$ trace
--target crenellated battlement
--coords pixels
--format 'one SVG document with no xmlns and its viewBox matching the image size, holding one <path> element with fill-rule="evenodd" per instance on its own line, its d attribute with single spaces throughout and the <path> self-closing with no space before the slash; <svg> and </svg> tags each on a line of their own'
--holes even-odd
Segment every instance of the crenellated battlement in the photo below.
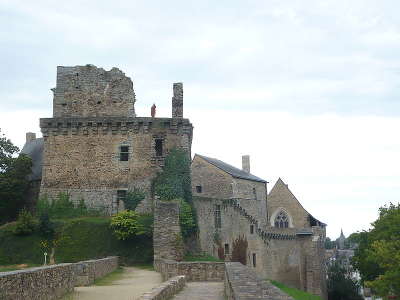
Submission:
<svg viewBox="0 0 400 300">
<path fill-rule="evenodd" d="M 40 119 L 40 125 L 43 136 L 46 137 L 52 135 L 106 135 L 110 133 L 113 134 L 126 134 L 129 132 L 136 133 L 147 133 L 163 131 L 167 133 L 180 135 L 185 134 L 192 137 L 193 127 L 188 119 L 155 118 L 143 117 L 128 118 L 126 117 L 86 117 L 88 118 L 74 117 L 71 118 L 63 117 L 61 118 L 44 118 Z"/>
</svg>

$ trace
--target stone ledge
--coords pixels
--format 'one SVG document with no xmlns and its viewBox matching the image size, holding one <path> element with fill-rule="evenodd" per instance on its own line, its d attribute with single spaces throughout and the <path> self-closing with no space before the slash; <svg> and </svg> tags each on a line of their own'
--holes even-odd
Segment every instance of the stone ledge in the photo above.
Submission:
<svg viewBox="0 0 400 300">
<path fill-rule="evenodd" d="M 148 292 L 142 295 L 139 299 L 142 300 L 165 300 L 169 299 L 183 289 L 186 284 L 186 280 L 185 276 L 176 276 L 163 283 L 159 286 L 155 288 L 153 288 L 151 292 Z"/>
<path fill-rule="evenodd" d="M 234 262 L 230 263 L 226 263 L 225 282 L 225 293 L 228 300 L 252 300 L 256 299 L 273 300 L 293 300 L 293 298 L 289 296 L 278 288 L 266 281 L 259 278 L 254 271 L 238 262 Z"/>
<path fill-rule="evenodd" d="M 161 273 L 164 280 L 180 275 L 185 275 L 188 282 L 193 281 L 223 281 L 225 278 L 225 262 L 190 262 L 178 261 L 162 259 L 155 259 L 154 264 L 155 270 Z"/>
</svg>

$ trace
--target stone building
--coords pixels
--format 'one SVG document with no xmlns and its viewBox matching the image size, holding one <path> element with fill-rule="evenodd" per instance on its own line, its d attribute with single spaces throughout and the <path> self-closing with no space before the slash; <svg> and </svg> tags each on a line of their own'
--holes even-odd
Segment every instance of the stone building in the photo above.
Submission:
<svg viewBox="0 0 400 300">
<path fill-rule="evenodd" d="M 55 198 L 61 192 L 67 192 L 74 202 L 83 199 L 88 207 L 101 209 L 110 214 L 123 209 L 123 200 L 129 190 L 137 187 L 146 192 L 147 196 L 138 209 L 142 211 L 150 211 L 152 207 L 152 197 L 151 181 L 163 165 L 165 157 L 172 148 L 183 148 L 190 156 L 193 126 L 188 119 L 183 118 L 183 90 L 182 83 L 175 83 L 173 87 L 172 108 L 172 118 L 137 117 L 134 108 L 136 98 L 131 79 L 115 67 L 108 71 L 91 65 L 70 67 L 58 66 L 56 88 L 52 89 L 54 94 L 53 103 L 53 118 L 40 118 L 40 125 L 43 136 L 43 156 L 40 195 Z"/>
<path fill-rule="evenodd" d="M 249 156 L 242 157 L 242 170 L 219 160 L 196 154 L 192 162 L 192 190 L 198 218 L 200 232 L 199 239 L 202 250 L 217 257 L 219 248 L 223 248 L 225 259 L 229 260 L 231 255 L 233 242 L 240 236 L 244 236 L 248 242 L 247 257 L 247 265 L 253 268 L 264 278 L 269 278 L 312 293 L 326 297 L 325 252 L 324 246 L 325 232 L 325 224 L 317 220 L 305 210 L 283 181 L 279 179 L 267 197 L 267 181 L 260 178 L 250 173 L 250 160 Z"/>
</svg>

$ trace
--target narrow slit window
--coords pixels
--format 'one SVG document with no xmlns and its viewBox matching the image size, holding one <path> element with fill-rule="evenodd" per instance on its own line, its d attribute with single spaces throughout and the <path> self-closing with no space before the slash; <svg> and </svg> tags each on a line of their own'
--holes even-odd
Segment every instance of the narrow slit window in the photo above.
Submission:
<svg viewBox="0 0 400 300">
<path fill-rule="evenodd" d="M 161 139 L 156 139 L 155 142 L 155 148 L 156 156 L 163 156 L 163 140 Z"/>
<path fill-rule="evenodd" d="M 257 195 L 256 188 L 253 188 L 253 196 L 256 201 L 257 199 Z"/>
<path fill-rule="evenodd" d="M 198 193 L 202 193 L 202 187 L 203 186 L 199 185 L 197 186 L 196 187 L 196 192 Z"/>
<path fill-rule="evenodd" d="M 129 159 L 129 146 L 121 146 L 120 149 L 120 161 L 128 161 Z"/>
<path fill-rule="evenodd" d="M 254 224 L 250 225 L 250 234 L 254 234 L 254 225 L 252 225 Z"/>
<path fill-rule="evenodd" d="M 225 255 L 231 254 L 230 253 L 229 249 L 229 245 L 227 242 L 224 246 L 225 250 Z"/>
<path fill-rule="evenodd" d="M 252 255 L 253 265 L 254 269 L 256 266 L 256 253 L 254 253 Z"/>
<path fill-rule="evenodd" d="M 215 228 L 221 228 L 221 206 L 219 205 L 215 205 L 215 213 L 214 211 L 215 217 Z"/>
</svg>

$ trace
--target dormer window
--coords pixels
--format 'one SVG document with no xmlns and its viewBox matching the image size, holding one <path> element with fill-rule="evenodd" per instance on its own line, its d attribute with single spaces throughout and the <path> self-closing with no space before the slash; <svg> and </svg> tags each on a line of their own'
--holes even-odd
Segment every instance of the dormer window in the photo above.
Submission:
<svg viewBox="0 0 400 300">
<path fill-rule="evenodd" d="M 120 146 L 120 161 L 128 161 L 129 159 L 129 146 Z"/>
</svg>

